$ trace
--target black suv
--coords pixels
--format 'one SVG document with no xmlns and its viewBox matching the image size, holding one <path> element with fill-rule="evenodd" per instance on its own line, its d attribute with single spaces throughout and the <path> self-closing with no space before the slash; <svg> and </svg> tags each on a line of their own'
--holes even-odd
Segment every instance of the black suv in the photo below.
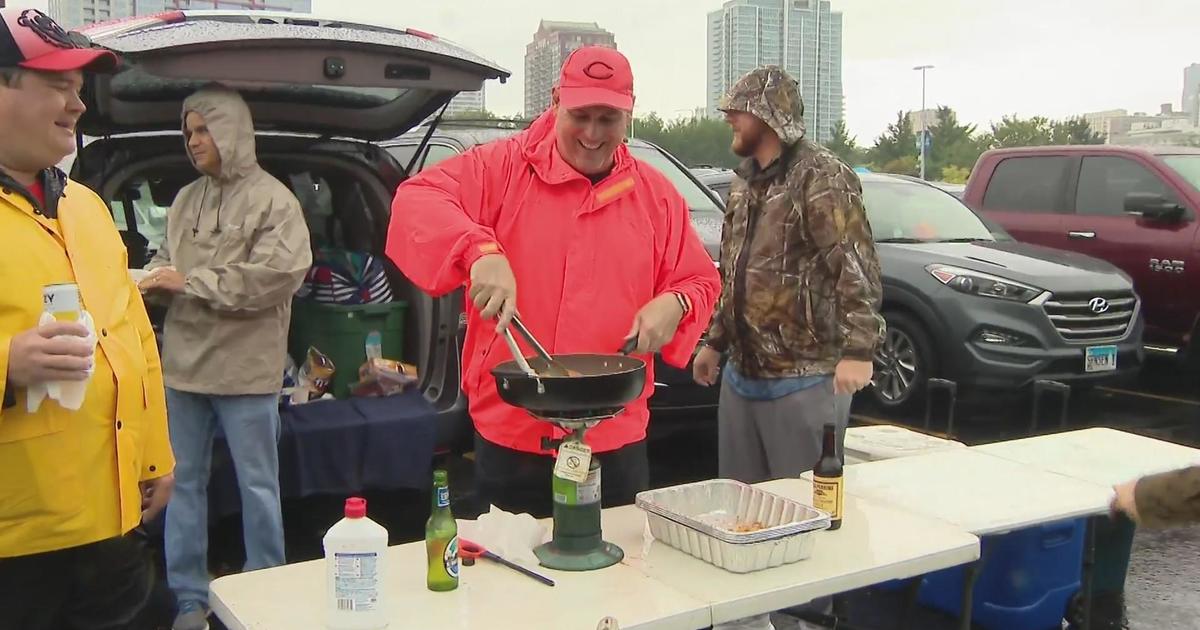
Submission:
<svg viewBox="0 0 1200 630">
<path fill-rule="evenodd" d="M 1136 373 L 1143 364 L 1141 307 L 1128 276 L 1114 266 L 1095 258 L 1015 242 L 998 226 L 981 218 L 953 195 L 930 184 L 901 176 L 861 173 L 865 203 L 882 266 L 883 313 L 887 323 L 887 336 L 876 356 L 874 386 L 867 390 L 875 402 L 885 408 L 907 407 L 919 400 L 929 377 L 945 377 L 967 386 L 1017 388 L 1043 378 L 1087 386 Z M 697 169 L 698 178 L 725 199 L 734 176 L 731 170 Z M 1110 310 L 1094 312 L 1088 305 L 1098 299 L 1114 306 Z"/>
</svg>

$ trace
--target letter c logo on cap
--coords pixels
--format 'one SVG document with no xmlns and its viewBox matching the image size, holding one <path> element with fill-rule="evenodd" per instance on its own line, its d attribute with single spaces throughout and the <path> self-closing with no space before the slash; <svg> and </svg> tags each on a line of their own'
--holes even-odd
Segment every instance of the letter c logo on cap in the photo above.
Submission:
<svg viewBox="0 0 1200 630">
<path fill-rule="evenodd" d="M 584 74 L 591 78 L 598 80 L 606 80 L 612 78 L 616 71 L 609 65 L 603 62 L 596 61 L 590 64 L 583 70 Z"/>
</svg>

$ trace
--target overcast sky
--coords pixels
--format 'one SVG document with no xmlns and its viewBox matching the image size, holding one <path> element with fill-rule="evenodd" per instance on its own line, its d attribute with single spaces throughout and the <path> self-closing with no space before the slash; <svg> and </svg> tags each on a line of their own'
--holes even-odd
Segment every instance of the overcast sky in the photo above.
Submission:
<svg viewBox="0 0 1200 630">
<path fill-rule="evenodd" d="M 847 123 L 860 142 L 869 144 L 902 109 L 919 109 L 921 98 L 920 75 L 910 68 L 920 64 L 935 64 L 928 76 L 928 103 L 953 106 L 963 120 L 983 126 L 1005 114 L 1065 116 L 1106 109 L 1157 112 L 1161 102 L 1180 107 L 1183 67 L 1200 59 L 1200 0 L 903 0 L 833 0 L 833 10 L 844 12 L 844 84 Z M 314 14 L 418 28 L 455 41 L 509 69 L 513 75 L 506 85 L 488 84 L 488 108 L 503 115 L 519 112 L 523 106 L 523 55 L 540 19 L 594 21 L 615 34 L 618 47 L 632 59 L 639 112 L 657 111 L 668 120 L 705 104 L 706 14 L 724 4 L 718 0 L 313 0 Z M 43 6 L 47 3 L 15 0 L 9 5 Z"/>
<path fill-rule="evenodd" d="M 874 139 L 901 109 L 919 109 L 921 97 L 920 76 L 910 68 L 923 63 L 938 66 L 928 74 L 928 102 L 953 106 L 964 120 L 983 124 L 1009 113 L 1058 117 L 1105 109 L 1156 111 L 1161 102 L 1180 107 L 1183 67 L 1200 59 L 1200 3 L 1196 0 L 1021 0 L 833 0 L 833 9 L 844 12 L 844 84 L 847 123 L 861 143 Z M 314 12 L 352 18 L 381 20 L 422 29 L 457 41 L 514 72 L 507 85 L 488 85 L 488 108 L 501 113 L 519 112 L 523 106 L 522 58 L 540 19 L 594 21 L 615 34 L 618 47 L 632 59 L 639 110 L 656 111 L 668 119 L 705 104 L 706 14 L 722 6 L 724 0 L 609 0 L 605 2 L 573 0 L 314 0 Z"/>
</svg>

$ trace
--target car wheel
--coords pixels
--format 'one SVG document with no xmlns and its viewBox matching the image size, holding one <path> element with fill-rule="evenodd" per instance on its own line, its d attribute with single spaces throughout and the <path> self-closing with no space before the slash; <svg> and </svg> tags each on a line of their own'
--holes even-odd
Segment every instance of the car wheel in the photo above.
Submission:
<svg viewBox="0 0 1200 630">
<path fill-rule="evenodd" d="M 910 316 L 896 311 L 883 314 L 888 327 L 883 341 L 875 353 L 871 395 L 878 405 L 889 410 L 908 408 L 922 397 L 927 379 L 934 373 L 936 360 L 929 337 L 922 325 Z"/>
</svg>

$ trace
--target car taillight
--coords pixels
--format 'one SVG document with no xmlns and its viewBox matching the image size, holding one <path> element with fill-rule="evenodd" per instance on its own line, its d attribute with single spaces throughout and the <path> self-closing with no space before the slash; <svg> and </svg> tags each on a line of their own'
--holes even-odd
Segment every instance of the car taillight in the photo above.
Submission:
<svg viewBox="0 0 1200 630">
<path fill-rule="evenodd" d="M 437 36 L 433 35 L 433 34 L 416 29 L 410 28 L 406 28 L 405 33 L 418 37 L 429 40 L 434 41 L 438 39 Z"/>
</svg>

